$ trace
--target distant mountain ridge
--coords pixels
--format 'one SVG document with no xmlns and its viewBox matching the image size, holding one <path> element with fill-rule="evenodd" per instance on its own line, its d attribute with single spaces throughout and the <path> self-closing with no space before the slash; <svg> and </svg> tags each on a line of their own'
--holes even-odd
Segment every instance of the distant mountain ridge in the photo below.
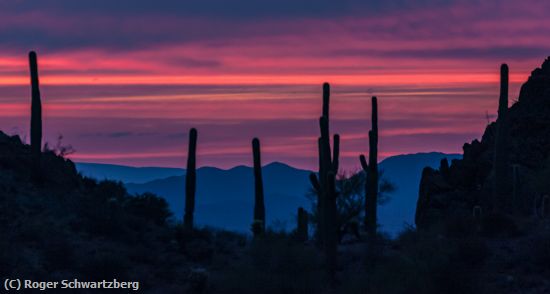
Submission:
<svg viewBox="0 0 550 294">
<path fill-rule="evenodd" d="M 252 167 L 238 166 L 227 170 L 209 167 L 205 167 L 197 169 L 197 191 L 195 217 L 197 223 L 203 225 L 221 227 L 232 230 L 241 231 L 248 231 L 252 217 L 254 188 L 254 181 Z M 310 171 L 296 169 L 281 163 L 272 163 L 264 166 L 262 170 L 264 182 L 266 213 L 268 225 L 280 220 L 292 228 L 293 216 L 299 206 L 309 209 L 311 205 L 308 199 L 304 196 L 309 188 L 309 178 Z M 143 184 L 126 184 L 127 189 L 132 193 L 139 193 L 139 191 L 149 191 L 164 197 L 168 202 L 177 216 L 182 217 L 184 205 L 185 181 L 184 176 L 175 176 L 164 179 L 156 180 Z M 282 222 L 280 226 L 286 226 Z"/>
<path fill-rule="evenodd" d="M 158 167 L 133 167 L 121 165 L 90 163 L 75 163 L 77 170 L 85 176 L 95 178 L 100 180 L 104 179 L 108 179 L 120 181 L 124 183 L 143 183 L 158 179 L 166 178 L 172 176 L 185 175 L 185 169 Z"/>
<path fill-rule="evenodd" d="M 202 167 L 197 170 L 196 222 L 200 225 L 219 227 L 239 231 L 248 231 L 252 217 L 253 201 L 253 173 L 251 167 L 241 165 L 225 170 L 213 167 Z M 381 161 L 380 167 L 384 172 L 384 177 L 396 184 L 398 190 L 390 196 L 391 200 L 379 208 L 379 221 L 383 230 L 393 235 L 402 230 L 405 224 L 413 224 L 415 208 L 418 194 L 418 188 L 422 169 L 426 166 L 438 167 L 442 157 L 449 160 L 462 158 L 457 154 L 447 154 L 436 152 L 392 156 Z M 289 229 L 294 227 L 296 209 L 301 206 L 309 210 L 311 209 L 311 203 L 305 196 L 310 189 L 309 176 L 311 171 L 294 168 L 283 163 L 275 162 L 263 166 L 263 174 L 266 198 L 266 212 L 268 224 Z M 166 199 L 177 218 L 182 218 L 184 204 L 185 178 L 183 169 L 161 168 L 137 168 L 121 166 L 96 164 L 91 169 L 89 164 L 77 164 L 77 168 L 86 175 L 93 177 L 111 175 L 111 179 L 123 181 L 130 193 L 152 192 Z M 125 172 L 117 175 L 118 171 Z"/>
</svg>

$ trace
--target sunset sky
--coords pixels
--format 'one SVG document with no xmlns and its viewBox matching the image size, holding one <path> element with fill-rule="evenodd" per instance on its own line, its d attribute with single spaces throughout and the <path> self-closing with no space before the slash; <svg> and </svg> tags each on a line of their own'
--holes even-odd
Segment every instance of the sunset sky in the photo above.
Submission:
<svg viewBox="0 0 550 294">
<path fill-rule="evenodd" d="M 44 140 L 53 143 L 59 134 L 77 151 L 70 157 L 76 161 L 123 164 L 137 166 L 185 167 L 188 129 L 195 126 L 199 131 L 198 164 L 226 168 L 241 164 L 252 165 L 251 140 L 255 135 L 261 139 L 263 162 L 280 161 L 297 167 L 316 169 L 317 157 L 318 118 L 321 111 L 321 85 L 326 81 L 332 84 L 331 131 L 341 134 L 343 168 L 352 170 L 358 167 L 358 154 L 368 152 L 367 134 L 370 127 L 370 96 L 378 95 L 380 112 L 380 156 L 433 151 L 460 153 L 464 142 L 480 137 L 487 122 L 486 112 L 493 120 L 497 110 L 499 66 L 505 61 L 510 67 L 510 101 L 517 99 L 519 87 L 550 53 L 550 1 L 384 1 L 208 0 L 196 1 L 174 0 L 0 0 L 0 130 L 29 139 L 30 92 L 27 53 L 31 50 L 37 50 L 44 112 Z"/>
</svg>

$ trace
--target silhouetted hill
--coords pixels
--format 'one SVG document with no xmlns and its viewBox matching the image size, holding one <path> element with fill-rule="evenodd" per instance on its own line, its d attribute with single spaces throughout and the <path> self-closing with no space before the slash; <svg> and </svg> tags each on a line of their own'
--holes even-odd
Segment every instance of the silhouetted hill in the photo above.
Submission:
<svg viewBox="0 0 550 294">
<path fill-rule="evenodd" d="M 508 69 L 506 65 L 501 66 L 501 97 L 499 104 L 499 119 L 487 126 L 481 139 L 463 145 L 463 159 L 453 160 L 450 164 L 443 162 L 439 168 L 426 167 L 423 171 L 420 185 L 415 220 L 418 233 L 435 240 L 447 240 L 459 245 L 459 250 L 467 254 L 458 259 L 475 261 L 466 270 L 475 270 L 479 284 L 472 289 L 472 293 L 550 293 L 550 287 L 550 221 L 550 105 L 550 57 L 544 61 L 541 67 L 534 70 L 521 88 L 518 99 L 509 108 L 507 99 L 508 79 Z"/>
<path fill-rule="evenodd" d="M 548 179 L 550 167 L 550 56 L 541 66 L 533 71 L 527 81 L 522 86 L 517 101 L 507 109 L 507 118 L 502 133 L 504 138 L 502 150 L 505 160 L 502 180 L 499 185 L 503 191 L 499 192 L 499 199 L 494 199 L 495 179 L 495 149 L 498 124 L 503 123 L 499 120 L 488 125 L 481 139 L 463 145 L 464 152 L 463 159 L 450 162 L 450 166 L 437 169 L 429 168 L 424 169 L 416 216 L 416 224 L 421 227 L 428 227 L 449 219 L 451 216 L 460 217 L 472 214 L 473 206 L 479 206 L 487 212 L 501 206 L 500 210 L 515 214 L 532 215 L 540 214 L 543 195 L 550 194 Z"/>
<path fill-rule="evenodd" d="M 217 227 L 244 232 L 248 233 L 252 218 L 254 194 L 254 181 L 252 168 L 244 166 L 238 166 L 227 170 L 209 167 L 205 167 L 197 169 L 197 191 L 195 217 L 197 224 Z M 280 163 L 271 163 L 263 167 L 263 173 L 265 194 L 266 216 L 268 224 L 278 221 L 287 222 L 287 225 L 294 226 L 294 218 L 297 208 L 301 206 L 307 208 L 311 206 L 310 201 L 304 196 L 310 187 L 308 178 L 310 171 L 296 169 Z M 128 191 L 139 193 L 149 191 L 161 195 L 167 200 L 177 217 L 183 216 L 185 183 L 185 176 L 175 176 L 164 179 L 156 180 L 142 184 L 127 184 Z"/>
<path fill-rule="evenodd" d="M 59 281 L 64 280 L 99 281 L 104 280 L 139 281 L 139 291 L 149 293 L 183 293 L 188 290 L 190 265 L 196 255 L 190 250 L 181 250 L 189 238 L 181 235 L 179 227 L 171 223 L 171 215 L 166 201 L 151 194 L 129 195 L 122 184 L 111 181 L 97 181 L 81 176 L 71 161 L 56 155 L 54 151 L 42 152 L 40 177 L 31 174 L 32 158 L 29 146 L 22 143 L 19 137 L 6 135 L 0 131 L 0 277 L 3 281 L 7 278 L 32 279 L 39 281 Z M 208 232 L 209 238 L 216 238 L 216 232 Z"/>
<path fill-rule="evenodd" d="M 196 220 L 198 224 L 212 226 L 244 232 L 248 232 L 251 223 L 254 194 L 253 173 L 251 167 L 239 166 L 228 170 L 206 167 L 197 170 L 197 187 Z M 379 221 L 384 230 L 394 235 L 403 229 L 405 224 L 413 224 L 419 182 L 422 168 L 426 166 L 437 167 L 441 159 L 445 157 L 450 160 L 462 157 L 458 155 L 433 152 L 394 156 L 383 160 L 380 164 L 386 178 L 395 183 L 397 190 L 391 196 L 391 200 L 379 208 Z M 268 224 L 279 221 L 276 225 L 280 226 L 282 221 L 289 225 L 289 229 L 293 227 L 297 207 L 302 206 L 310 211 L 311 203 L 305 196 L 311 186 L 308 178 L 310 171 L 297 169 L 284 164 L 275 162 L 267 165 L 263 169 L 264 186 L 266 197 L 266 211 Z M 143 184 L 126 184 L 130 192 L 141 193 L 149 191 L 166 198 L 177 218 L 183 215 L 184 202 L 185 180 L 183 176 L 175 176 L 164 179 L 151 181 Z"/>
<path fill-rule="evenodd" d="M 118 181 L 125 183 L 143 183 L 158 179 L 166 178 L 172 176 L 183 175 L 185 170 L 176 168 L 142 167 L 133 167 L 120 165 L 89 163 L 81 163 L 77 162 L 76 165 L 77 170 L 85 176 L 100 180 L 107 179 Z"/>
</svg>

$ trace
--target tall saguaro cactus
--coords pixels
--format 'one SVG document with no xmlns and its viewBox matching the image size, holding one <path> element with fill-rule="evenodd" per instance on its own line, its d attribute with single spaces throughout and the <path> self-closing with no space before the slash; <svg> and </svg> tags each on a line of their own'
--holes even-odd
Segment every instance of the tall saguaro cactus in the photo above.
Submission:
<svg viewBox="0 0 550 294">
<path fill-rule="evenodd" d="M 262 235 L 265 231 L 266 220 L 265 217 L 264 192 L 263 187 L 263 181 L 261 167 L 261 163 L 260 142 L 258 138 L 254 138 L 252 141 L 253 157 L 254 170 L 255 188 L 254 222 L 253 221 L 252 230 L 255 237 Z"/>
<path fill-rule="evenodd" d="M 187 163 L 186 178 L 186 187 L 185 204 L 184 225 L 185 230 L 193 230 L 193 217 L 195 204 L 196 182 L 196 152 L 197 138 L 198 136 L 196 128 L 192 128 L 189 133 L 189 142 Z"/>
<path fill-rule="evenodd" d="M 33 160 L 32 174 L 35 179 L 38 179 L 40 175 L 41 165 L 41 153 L 42 131 L 42 116 L 41 99 L 39 87 L 37 56 L 35 52 L 31 51 L 29 54 L 29 59 L 31 82 L 32 95 L 31 104 L 31 127 L 30 131 L 31 135 L 31 149 Z"/>
<path fill-rule="evenodd" d="M 325 251 L 327 268 L 331 277 L 334 277 L 336 269 L 336 261 L 338 236 L 336 197 L 337 199 L 336 182 L 336 176 L 338 172 L 339 158 L 339 151 L 340 137 L 336 133 L 333 138 L 333 149 L 331 153 L 329 126 L 329 115 L 330 87 L 328 83 L 323 84 L 323 100 L 322 115 L 319 120 L 321 137 L 318 139 L 319 159 L 319 172 L 318 177 L 314 174 L 310 174 L 310 181 L 318 196 L 318 201 L 317 212 L 319 221 L 318 234 L 319 240 Z"/>
<path fill-rule="evenodd" d="M 376 236 L 377 224 L 377 210 L 379 178 L 377 158 L 378 148 L 378 119 L 377 98 L 373 96 L 371 100 L 372 104 L 371 116 L 372 124 L 372 128 L 369 132 L 369 153 L 368 164 L 364 155 L 360 155 L 360 162 L 366 174 L 365 199 L 365 227 L 370 238 L 374 238 Z"/>
<path fill-rule="evenodd" d="M 506 209 L 509 205 L 507 200 L 508 166 L 507 136 L 508 134 L 507 120 L 508 104 L 508 80 L 509 70 L 507 64 L 502 64 L 500 71 L 500 92 L 495 142 L 494 153 L 494 171 L 495 177 L 493 193 L 493 209 L 500 210 Z"/>
</svg>

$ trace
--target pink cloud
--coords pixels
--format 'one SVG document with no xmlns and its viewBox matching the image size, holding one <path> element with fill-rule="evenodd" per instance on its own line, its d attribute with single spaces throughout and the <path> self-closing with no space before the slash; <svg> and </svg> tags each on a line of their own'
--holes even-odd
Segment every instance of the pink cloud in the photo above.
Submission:
<svg viewBox="0 0 550 294">
<path fill-rule="evenodd" d="M 381 156 L 426 151 L 460 152 L 463 143 L 481 135 L 483 128 L 496 111 L 498 92 L 498 66 L 507 61 L 511 69 L 511 100 L 516 98 L 521 84 L 550 52 L 550 21 L 546 16 L 550 4 L 540 2 L 529 4 L 508 1 L 505 6 L 494 1 L 473 4 L 466 1 L 456 1 L 448 5 L 385 11 L 373 15 L 343 14 L 323 18 L 313 16 L 233 20 L 225 18 L 178 17 L 156 13 L 141 15 L 98 15 L 96 11 L 61 17 L 48 10 L 0 14 L 0 35 L 20 31 L 26 38 L 14 36 L 0 50 L 0 119 L 5 130 L 25 136 L 28 125 L 29 82 L 26 55 L 30 47 L 38 50 L 44 108 L 46 139 L 52 141 L 60 132 L 76 149 L 75 160 L 144 165 L 184 166 L 185 160 L 186 132 L 191 127 L 198 127 L 200 164 L 227 167 L 250 162 L 250 138 L 261 136 L 265 161 L 283 161 L 305 168 L 316 169 L 317 120 L 320 112 L 320 84 L 325 81 L 331 82 L 334 93 L 331 106 L 332 130 L 342 134 L 342 160 L 344 168 L 355 169 L 358 154 L 367 152 L 366 134 L 369 128 L 370 96 L 377 95 L 380 100 Z M 31 17 L 35 22 L 22 21 Z"/>
</svg>

